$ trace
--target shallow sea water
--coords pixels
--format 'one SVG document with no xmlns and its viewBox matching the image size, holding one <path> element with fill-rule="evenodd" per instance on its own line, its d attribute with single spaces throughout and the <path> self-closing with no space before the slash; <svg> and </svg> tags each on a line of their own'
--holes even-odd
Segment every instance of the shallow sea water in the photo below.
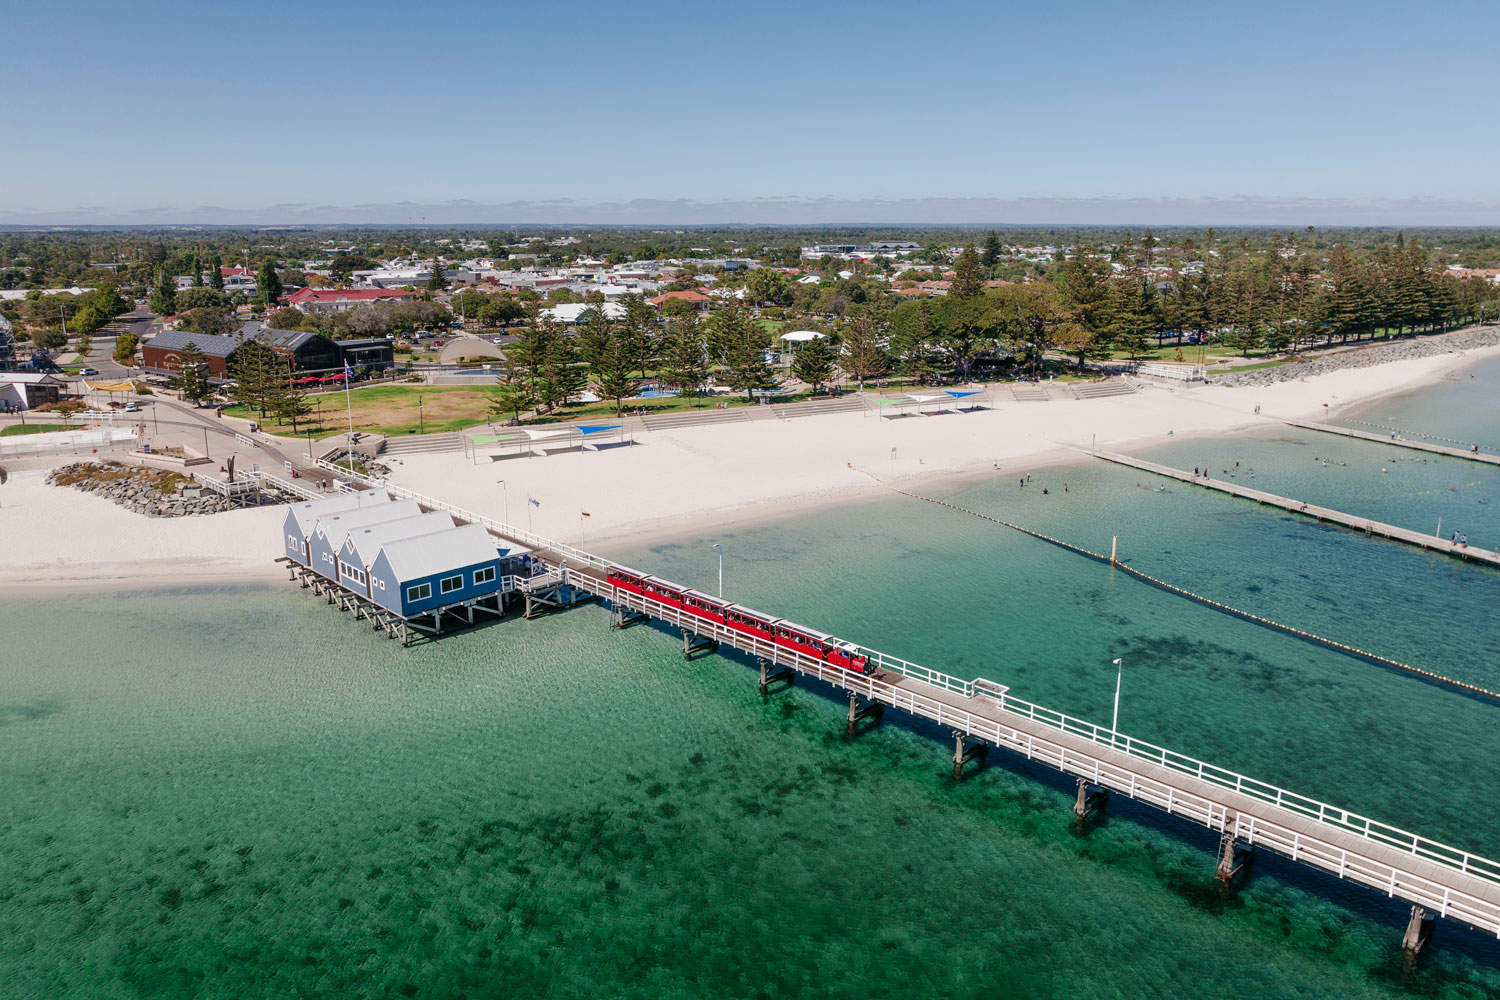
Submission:
<svg viewBox="0 0 1500 1000">
<path fill-rule="evenodd" d="M 1067 781 L 1002 754 L 962 785 L 951 782 L 947 733 L 895 720 L 850 742 L 843 737 L 844 702 L 813 684 L 762 701 L 749 664 L 727 656 L 682 660 L 679 639 L 650 627 L 611 632 L 605 612 L 589 607 L 530 623 L 514 619 L 405 650 L 292 586 L 77 596 L 0 602 L 0 995 L 7 997 L 531 997 L 1198 996 L 1211 997 L 1488 996 L 1500 992 L 1500 948 L 1480 935 L 1444 923 L 1429 961 L 1407 973 L 1397 953 L 1405 907 L 1266 855 L 1236 897 L 1215 893 L 1211 835 L 1117 799 L 1104 825 L 1075 836 Z M 730 595 L 941 669 L 1007 682 L 1021 697 L 1108 722 L 1117 655 L 1126 659 L 1122 730 L 1459 845 L 1500 857 L 1500 806 L 1493 798 L 1497 706 L 1225 616 L 1004 527 L 895 496 L 737 533 L 611 555 L 710 590 L 720 541 Z M 1011 473 L 953 492 L 953 500 L 1107 553 L 1111 534 L 1134 566 L 1230 603 L 1500 689 L 1494 616 L 1500 575 L 1185 488 L 1161 494 L 1134 487 L 1136 473 L 1099 464 L 1045 472 L 1022 490 Z"/>
</svg>

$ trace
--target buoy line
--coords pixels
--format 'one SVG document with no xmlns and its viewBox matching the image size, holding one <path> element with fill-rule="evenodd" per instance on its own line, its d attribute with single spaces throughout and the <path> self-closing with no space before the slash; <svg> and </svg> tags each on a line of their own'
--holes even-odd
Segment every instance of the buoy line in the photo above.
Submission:
<svg viewBox="0 0 1500 1000">
<path fill-rule="evenodd" d="M 1022 526 L 945 501 L 909 491 L 893 485 L 864 470 L 859 469 L 879 484 L 900 495 L 940 506 L 1007 527 L 1048 543 L 1113 567 L 1144 582 L 1230 615 L 1357 657 L 1419 676 L 1430 681 L 1500 701 L 1500 693 L 1321 636 L 1223 603 L 1195 593 L 1155 577 L 1101 554 Z"/>
</svg>

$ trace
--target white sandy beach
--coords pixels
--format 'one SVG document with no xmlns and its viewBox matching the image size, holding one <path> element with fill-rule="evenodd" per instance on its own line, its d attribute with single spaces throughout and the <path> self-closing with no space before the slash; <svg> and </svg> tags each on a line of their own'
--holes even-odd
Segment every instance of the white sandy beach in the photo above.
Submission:
<svg viewBox="0 0 1500 1000">
<path fill-rule="evenodd" d="M 497 461 L 451 453 L 414 455 L 392 460 L 394 483 L 491 516 L 527 526 L 529 496 L 541 502 L 529 510 L 534 531 L 575 545 L 579 540 L 581 510 L 591 515 L 584 525 L 588 547 L 608 554 L 612 546 L 671 536 L 705 535 L 819 505 L 848 501 L 885 492 L 868 473 L 903 485 L 998 475 L 1017 476 L 1049 464 L 1075 461 L 1096 435 L 1098 447 L 1123 451 L 1176 436 L 1230 433 L 1271 423 L 1276 416 L 1322 419 L 1341 408 L 1439 379 L 1453 369 L 1500 353 L 1496 348 L 1340 370 L 1308 380 L 1257 388 L 1149 388 L 1139 394 L 1090 400 L 1014 401 L 1003 386 L 987 411 L 892 419 L 854 413 L 782 421 L 761 420 L 638 434 L 633 446 Z M 6 572 L 0 586 L 16 589 L 92 587 L 276 579 L 281 507 L 188 518 L 148 519 L 94 496 L 42 484 L 45 472 L 16 472 L 0 491 L 0 536 Z"/>
</svg>

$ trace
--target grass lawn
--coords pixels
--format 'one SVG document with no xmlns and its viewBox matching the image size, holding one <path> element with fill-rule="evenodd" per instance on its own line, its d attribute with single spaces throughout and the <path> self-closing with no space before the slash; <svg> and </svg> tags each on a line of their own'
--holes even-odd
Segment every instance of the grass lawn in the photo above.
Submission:
<svg viewBox="0 0 1500 1000">
<path fill-rule="evenodd" d="M 397 384 L 354 389 L 350 394 L 354 430 L 396 436 L 419 433 L 451 432 L 508 418 L 504 415 L 495 418 L 488 409 L 499 393 L 499 386 L 458 386 L 438 387 Z M 313 397 L 321 408 L 298 423 L 297 435 L 327 436 L 343 433 L 348 427 L 342 392 Z M 731 406 L 748 405 L 743 394 L 732 397 L 698 397 L 690 401 L 679 396 L 627 401 L 627 410 L 644 409 L 652 414 L 713 407 L 717 400 L 726 400 Z M 549 414 L 529 419 L 525 423 L 552 423 L 615 417 L 613 401 L 567 405 Z M 228 415 L 260 420 L 258 414 L 241 405 L 225 408 Z M 268 418 L 259 422 L 269 431 L 290 433 L 292 428 Z M 806 399 L 806 392 L 775 397 L 778 404 Z M 421 400 L 420 419 L 417 400 Z"/>
<path fill-rule="evenodd" d="M 71 429 L 68 425 L 51 423 L 12 425 L 0 427 L 0 437 L 59 431 Z"/>
<path fill-rule="evenodd" d="M 456 386 L 438 387 L 396 384 L 355 389 L 349 394 L 354 430 L 392 435 L 445 432 L 484 423 L 489 416 L 489 406 L 498 395 L 499 386 Z M 298 435 L 305 435 L 310 427 L 315 436 L 336 434 L 345 431 L 348 425 L 343 393 L 334 393 L 313 397 L 316 410 L 298 423 Z M 260 416 L 246 407 L 237 405 L 226 409 L 227 414 L 255 420 Z M 260 422 L 265 429 L 290 431 L 291 427 L 268 418 Z"/>
</svg>

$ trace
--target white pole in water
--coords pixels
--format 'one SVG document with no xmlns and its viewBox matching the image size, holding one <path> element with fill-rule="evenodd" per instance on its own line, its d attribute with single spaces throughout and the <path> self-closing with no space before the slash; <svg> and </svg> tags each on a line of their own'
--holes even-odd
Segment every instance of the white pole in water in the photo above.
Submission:
<svg viewBox="0 0 1500 1000">
<path fill-rule="evenodd" d="M 1116 565 L 1117 547 L 1117 536 L 1112 536 L 1112 542 L 1110 562 L 1111 566 Z"/>
<path fill-rule="evenodd" d="M 1115 694 L 1113 715 L 1111 732 L 1118 735 L 1118 715 L 1121 687 L 1123 672 L 1123 661 L 1120 657 L 1112 661 L 1117 667 L 1117 688 Z"/>
</svg>

